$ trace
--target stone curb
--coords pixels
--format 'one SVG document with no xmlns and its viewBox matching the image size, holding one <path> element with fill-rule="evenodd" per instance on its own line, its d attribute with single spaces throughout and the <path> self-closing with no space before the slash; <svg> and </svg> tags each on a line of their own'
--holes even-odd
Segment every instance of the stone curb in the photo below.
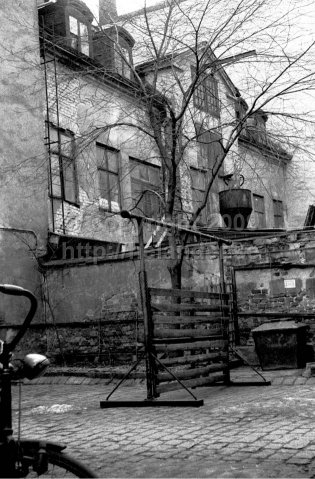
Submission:
<svg viewBox="0 0 315 479">
<path fill-rule="evenodd" d="M 62 385 L 108 385 L 117 383 L 117 380 L 121 379 L 122 375 L 106 375 L 98 377 L 88 376 L 88 373 L 81 375 L 78 374 L 72 375 L 68 373 L 66 374 L 56 374 L 48 375 L 32 380 L 24 379 L 23 384 L 28 385 L 42 384 L 43 385 L 51 385 L 55 384 Z M 315 377 L 307 378 L 299 376 L 292 376 L 284 375 L 266 379 L 270 380 L 272 386 L 293 386 L 302 385 L 315 386 Z M 145 376 L 143 375 L 140 377 L 134 377 L 126 379 L 123 384 L 126 386 L 134 386 L 138 384 L 140 385 L 145 383 Z M 255 378 L 242 376 L 243 377 L 234 377 L 233 380 L 240 382 L 238 383 L 249 381 L 259 381 L 259 378 Z"/>
</svg>

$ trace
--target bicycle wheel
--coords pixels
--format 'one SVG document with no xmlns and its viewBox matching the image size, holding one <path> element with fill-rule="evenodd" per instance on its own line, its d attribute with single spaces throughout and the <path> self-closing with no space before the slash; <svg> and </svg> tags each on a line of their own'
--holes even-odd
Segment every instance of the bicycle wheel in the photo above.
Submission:
<svg viewBox="0 0 315 479">
<path fill-rule="evenodd" d="M 39 477 L 42 478 L 93 478 L 97 477 L 91 470 L 82 464 L 78 461 L 72 458 L 61 452 L 55 451 L 47 450 L 48 462 L 48 467 L 47 471 L 42 474 L 39 474 L 32 469 L 32 467 L 29 467 L 29 473 L 24 477 L 31 478 Z M 24 450 L 23 455 L 27 456 L 28 452 Z"/>
</svg>

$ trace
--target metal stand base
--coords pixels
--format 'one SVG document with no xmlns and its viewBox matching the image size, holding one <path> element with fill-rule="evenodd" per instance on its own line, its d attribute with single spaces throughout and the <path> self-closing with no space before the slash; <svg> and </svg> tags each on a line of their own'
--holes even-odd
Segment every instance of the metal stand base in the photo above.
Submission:
<svg viewBox="0 0 315 479">
<path fill-rule="evenodd" d="M 230 386 L 270 386 L 272 382 L 268 381 L 263 381 L 265 382 L 259 381 L 232 381 L 227 385 Z"/>
<path fill-rule="evenodd" d="M 198 400 L 194 394 L 187 388 L 183 382 L 178 379 L 175 374 L 168 369 L 152 352 L 149 353 L 150 357 L 157 361 L 165 370 L 169 372 L 178 383 L 192 396 L 193 400 L 158 400 L 149 396 L 144 400 L 138 400 L 114 401 L 108 400 L 112 395 L 120 386 L 130 375 L 131 373 L 137 366 L 143 358 L 145 352 L 143 352 L 135 363 L 131 367 L 124 376 L 114 388 L 107 397 L 105 401 L 100 401 L 100 408 L 123 407 L 199 407 L 204 405 L 204 400 Z M 156 397 L 160 396 L 157 392 Z"/>
<path fill-rule="evenodd" d="M 100 402 L 100 408 L 125 407 L 199 407 L 204 405 L 204 401 L 202 400 L 150 400 L 136 401 L 132 400 L 122 401 L 109 401 L 105 400 Z"/>
<path fill-rule="evenodd" d="M 229 382 L 229 386 L 269 386 L 271 385 L 271 381 L 266 380 L 266 379 L 255 367 L 250 364 L 249 363 L 242 353 L 236 348 L 230 347 L 230 350 L 248 366 L 259 376 L 264 380 L 262 381 L 231 381 Z"/>
</svg>

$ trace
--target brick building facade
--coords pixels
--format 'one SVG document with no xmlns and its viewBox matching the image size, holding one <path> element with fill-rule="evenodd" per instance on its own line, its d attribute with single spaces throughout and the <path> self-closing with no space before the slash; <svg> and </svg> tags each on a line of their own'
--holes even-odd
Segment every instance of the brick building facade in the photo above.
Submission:
<svg viewBox="0 0 315 479">
<path fill-rule="evenodd" d="M 98 262 L 98 257 L 134 249 L 136 231 L 131 223 L 121 218 L 119 211 L 134 207 L 143 192 L 148 190 L 137 209 L 148 216 L 158 215 L 160 206 L 156 193 L 164 188 L 162 166 L 155 144 L 133 127 L 147 122 L 147 112 L 143 99 L 137 95 L 131 69 L 115 54 L 113 37 L 132 60 L 133 50 L 140 40 L 129 32 L 125 21 L 123 26 L 106 25 L 105 34 L 93 24 L 93 17 L 83 1 L 77 0 L 57 0 L 57 2 L 33 2 L 32 8 L 27 8 L 25 1 L 14 7 L 6 0 L 0 8 L 4 14 L 2 88 L 3 94 L 2 125 L 6 134 L 1 144 L 0 168 L 8 175 L 1 182 L 1 242 L 2 254 L 1 282 L 20 284 L 36 292 L 44 308 L 46 319 L 61 322 L 95 322 L 91 331 L 106 314 L 111 298 L 130 290 L 134 310 L 134 299 L 137 295 L 137 265 L 130 261 L 126 270 L 114 275 L 115 266 Z M 224 226 L 219 210 L 218 192 L 228 187 L 223 178 L 235 173 L 235 157 L 238 165 L 237 173 L 245 177 L 245 186 L 251 190 L 254 209 L 250 221 L 252 228 L 284 228 L 287 224 L 287 167 L 291 160 L 280 148 L 270 148 L 264 112 L 254 117 L 255 124 L 246 127 L 242 138 L 234 145 L 210 194 L 209 207 L 200 222 L 203 227 Z M 230 125 L 239 113 L 238 107 L 247 108 L 223 68 L 210 81 L 216 95 L 206 98 L 198 91 L 192 101 L 196 121 L 202 125 L 204 138 L 216 129 L 223 143 L 228 136 Z M 201 141 L 190 144 L 179 172 L 183 223 L 196 207 L 205 188 L 203 176 L 215 151 Z M 204 287 L 206 282 L 215 284 L 217 276 L 217 262 L 194 259 L 193 265 L 185 275 L 186 286 Z M 172 86 L 171 69 L 180 66 L 184 78 L 190 79 L 193 66 L 189 55 L 185 51 L 162 69 L 158 80 L 162 91 L 165 85 L 181 100 Z M 166 265 L 162 261 L 153 265 L 154 284 L 166 284 Z M 140 61 L 137 72 L 150 83 L 151 66 L 149 61 Z M 9 319 L 6 302 L 0 311 L 1 319 L 7 323 Z M 82 333 L 84 339 L 75 341 L 84 351 L 90 340 Z M 187 121 L 185 127 L 188 133 L 194 125 Z M 115 10 L 111 1 L 111 18 L 115 17 Z M 103 19 L 107 3 L 103 1 L 102 5 Z M 92 334 L 93 347 L 98 344 Z M 12 57 L 12 45 L 17 45 Z M 78 264 L 84 265 L 79 273 Z"/>
</svg>

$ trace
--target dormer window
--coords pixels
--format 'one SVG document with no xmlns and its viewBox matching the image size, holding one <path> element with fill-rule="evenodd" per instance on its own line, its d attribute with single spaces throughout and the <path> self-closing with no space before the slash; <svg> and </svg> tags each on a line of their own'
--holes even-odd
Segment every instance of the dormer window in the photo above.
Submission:
<svg viewBox="0 0 315 479">
<path fill-rule="evenodd" d="M 48 2 L 44 7 L 39 9 L 39 17 L 40 27 L 44 28 L 47 33 L 52 37 L 56 44 L 68 47 L 82 54 L 93 57 L 92 28 L 93 15 L 86 5 L 80 0 L 60 0 L 54 3 Z"/>
<path fill-rule="evenodd" d="M 115 69 L 117 73 L 126 78 L 131 79 L 131 70 L 130 66 L 131 62 L 131 56 L 130 49 L 125 48 L 120 46 L 120 45 L 115 46 Z"/>
<path fill-rule="evenodd" d="M 127 79 L 132 81 L 132 66 L 133 62 L 132 57 L 132 49 L 135 42 L 132 36 L 122 27 L 115 25 L 116 26 L 104 27 L 94 34 L 94 42 L 93 46 L 94 52 L 94 58 L 106 68 L 110 72 L 114 72 Z"/>
<path fill-rule="evenodd" d="M 84 54 L 89 56 L 89 43 L 88 26 L 84 23 L 80 21 L 76 18 L 70 15 L 69 18 L 70 42 L 71 47 Z"/>
</svg>

